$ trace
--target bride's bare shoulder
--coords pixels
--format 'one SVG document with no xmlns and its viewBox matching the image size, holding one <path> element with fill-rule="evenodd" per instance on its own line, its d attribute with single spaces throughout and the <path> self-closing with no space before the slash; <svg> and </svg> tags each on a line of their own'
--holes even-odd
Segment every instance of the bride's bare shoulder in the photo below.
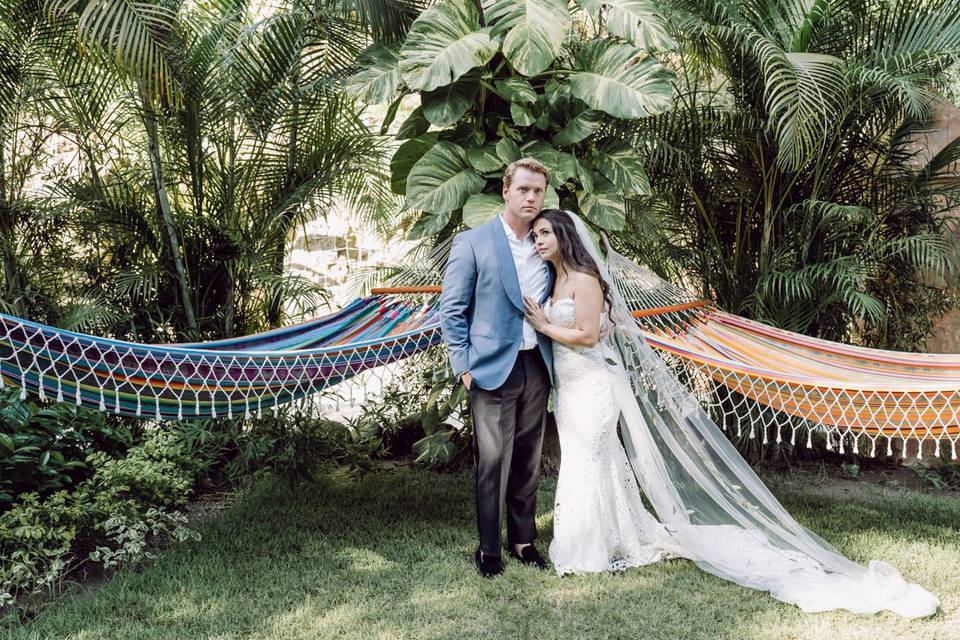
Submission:
<svg viewBox="0 0 960 640">
<path fill-rule="evenodd" d="M 602 294 L 600 283 L 597 277 L 593 275 L 581 272 L 573 272 L 570 276 L 571 283 L 577 296 L 594 297 Z"/>
</svg>

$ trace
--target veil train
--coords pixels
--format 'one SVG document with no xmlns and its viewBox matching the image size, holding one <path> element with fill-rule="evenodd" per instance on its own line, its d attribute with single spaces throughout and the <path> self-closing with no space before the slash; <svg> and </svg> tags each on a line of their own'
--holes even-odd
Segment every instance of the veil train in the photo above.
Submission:
<svg viewBox="0 0 960 640">
<path fill-rule="evenodd" d="M 836 549 L 792 518 L 691 394 L 645 340 L 630 313 L 623 294 L 594 243 L 585 224 L 576 214 L 566 211 L 575 223 L 580 240 L 593 258 L 610 288 L 615 325 L 603 345 L 606 365 L 616 375 L 615 399 L 621 411 L 619 425 L 625 449 L 640 487 L 651 503 L 661 524 L 654 538 L 669 553 L 690 559 L 706 571 L 746 587 L 767 591 L 781 601 L 792 603 L 809 612 L 844 609 L 857 613 L 874 613 L 885 609 L 910 618 L 933 615 L 938 609 L 939 599 L 918 585 L 906 582 L 897 569 L 885 562 L 874 559 L 865 567 L 844 557 Z"/>
</svg>

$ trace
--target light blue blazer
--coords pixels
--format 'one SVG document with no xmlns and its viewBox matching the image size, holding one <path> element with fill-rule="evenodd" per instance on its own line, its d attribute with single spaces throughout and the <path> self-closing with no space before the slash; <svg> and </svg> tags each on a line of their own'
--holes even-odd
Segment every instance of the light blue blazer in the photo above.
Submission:
<svg viewBox="0 0 960 640">
<path fill-rule="evenodd" d="M 470 371 L 474 383 L 484 390 L 495 390 L 504 383 L 514 365 L 522 342 L 524 307 L 519 281 L 509 244 L 499 214 L 489 222 L 473 229 L 462 232 L 454 238 L 445 272 L 440 303 L 441 327 L 451 366 L 457 375 Z M 551 339 L 537 332 L 539 347 L 552 381 L 554 376 Z M 542 304 L 550 297 L 555 277 L 550 265 L 545 292 L 538 302 Z"/>
</svg>

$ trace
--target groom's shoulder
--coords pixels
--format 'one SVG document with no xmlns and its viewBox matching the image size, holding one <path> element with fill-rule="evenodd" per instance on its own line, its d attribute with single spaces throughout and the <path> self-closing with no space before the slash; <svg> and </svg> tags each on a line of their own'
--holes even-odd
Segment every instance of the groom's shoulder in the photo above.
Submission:
<svg viewBox="0 0 960 640">
<path fill-rule="evenodd" d="M 485 236 L 489 231 L 489 227 L 492 221 L 467 229 L 466 229 L 456 234 L 453 241 L 466 242 L 472 244 L 477 240 Z"/>
</svg>

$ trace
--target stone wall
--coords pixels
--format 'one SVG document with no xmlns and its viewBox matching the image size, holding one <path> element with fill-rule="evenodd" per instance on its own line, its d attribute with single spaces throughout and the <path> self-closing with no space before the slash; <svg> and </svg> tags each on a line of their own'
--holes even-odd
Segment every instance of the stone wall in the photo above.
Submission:
<svg viewBox="0 0 960 640">
<path fill-rule="evenodd" d="M 287 258 L 287 272 L 304 277 L 329 289 L 332 294 L 330 310 L 338 309 L 361 294 L 360 286 L 364 272 L 379 266 L 402 263 L 405 255 L 413 243 L 404 240 L 400 231 L 393 237 L 385 238 L 377 234 L 345 208 L 328 211 L 325 216 L 310 222 L 297 231 Z"/>
<path fill-rule="evenodd" d="M 960 136 L 960 109 L 948 102 L 944 101 L 939 105 L 938 112 L 937 125 L 933 131 L 926 135 L 924 142 L 930 155 L 939 152 L 951 141 Z M 933 333 L 926 343 L 926 351 L 932 353 L 960 353 L 960 311 L 955 311 L 946 314 L 937 321 Z M 954 236 L 953 241 L 960 247 L 960 226 Z"/>
</svg>

